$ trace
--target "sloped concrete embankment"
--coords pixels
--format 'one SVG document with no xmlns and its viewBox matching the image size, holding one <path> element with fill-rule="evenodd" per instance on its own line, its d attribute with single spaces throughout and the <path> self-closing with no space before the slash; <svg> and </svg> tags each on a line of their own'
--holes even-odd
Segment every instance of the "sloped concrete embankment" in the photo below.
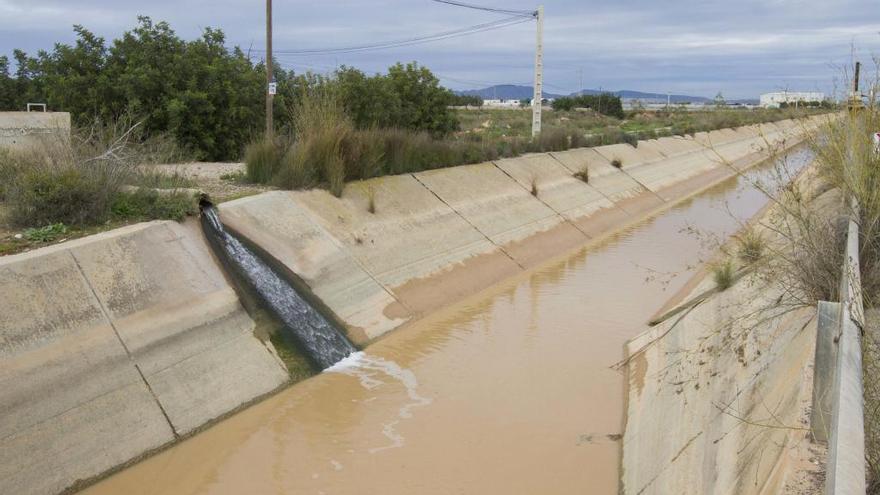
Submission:
<svg viewBox="0 0 880 495">
<path fill-rule="evenodd" d="M 0 257 L 0 392 L 0 494 L 57 494 L 77 481 L 91 478 L 189 433 L 209 421 L 285 383 L 288 375 L 270 345 L 253 337 L 254 325 L 213 259 L 195 223 L 183 225 L 172 222 L 149 222 L 19 255 Z"/>
<path fill-rule="evenodd" d="M 812 363 L 816 339 L 816 308 L 799 306 L 790 302 L 790 288 L 780 281 L 786 277 L 767 277 L 766 273 L 746 273 L 728 289 L 719 293 L 710 272 L 698 274 L 686 293 L 673 298 L 681 303 L 675 309 L 665 312 L 662 321 L 628 343 L 625 371 L 628 387 L 622 462 L 622 492 L 626 494 L 724 494 L 815 493 L 803 476 L 815 457 L 808 439 L 809 411 L 812 389 Z M 787 242 L 772 230 L 782 212 L 778 208 L 768 208 L 755 227 L 771 243 Z M 836 191 L 828 191 L 814 201 L 815 210 L 834 215 L 842 204 Z M 815 179 L 814 170 L 809 170 L 798 179 L 806 185 Z"/>
<path fill-rule="evenodd" d="M 725 291 L 712 296 L 688 312 L 672 317 L 629 343 L 628 407 L 623 445 L 622 481 L 625 494 L 745 494 L 780 493 L 789 452 L 803 439 L 811 376 L 808 366 L 815 341 L 815 309 L 790 310 L 775 305 L 781 291 L 746 278 Z M 711 280 L 703 280 L 690 296 L 695 296 L 715 285 Z"/>
<path fill-rule="evenodd" d="M 259 246 L 298 276 L 346 325 L 352 340 L 363 344 L 412 319 L 467 296 L 530 266 L 596 239 L 723 180 L 767 158 L 769 145 L 790 147 L 798 143 L 803 133 L 817 126 L 819 118 L 797 122 L 784 122 L 702 133 L 689 137 L 671 137 L 639 142 L 637 147 L 623 144 L 530 155 L 484 163 L 381 178 L 347 185 L 340 199 L 322 190 L 266 193 L 221 204 L 219 210 L 225 225 Z M 586 181 L 573 175 L 585 171 Z M 375 212 L 370 211 L 371 196 Z"/>
</svg>

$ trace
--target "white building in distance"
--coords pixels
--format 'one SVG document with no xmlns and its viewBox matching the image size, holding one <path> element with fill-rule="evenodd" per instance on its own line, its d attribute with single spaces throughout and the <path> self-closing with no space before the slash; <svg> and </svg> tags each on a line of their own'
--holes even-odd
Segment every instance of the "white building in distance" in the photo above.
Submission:
<svg viewBox="0 0 880 495">
<path fill-rule="evenodd" d="M 483 108 L 520 108 L 520 101 L 516 99 L 483 99 Z"/>
<path fill-rule="evenodd" d="M 760 95 L 760 106 L 767 108 L 777 108 L 783 103 L 792 104 L 802 102 L 820 102 L 824 101 L 825 97 L 824 93 L 818 92 L 774 92 Z"/>
</svg>

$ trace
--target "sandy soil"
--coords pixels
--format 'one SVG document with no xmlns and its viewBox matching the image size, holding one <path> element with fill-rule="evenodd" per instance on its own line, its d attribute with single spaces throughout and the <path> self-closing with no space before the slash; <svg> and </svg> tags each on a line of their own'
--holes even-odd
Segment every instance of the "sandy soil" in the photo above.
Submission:
<svg viewBox="0 0 880 495">
<path fill-rule="evenodd" d="M 178 174 L 195 182 L 197 188 L 207 193 L 214 202 L 222 202 L 271 190 L 272 188 L 264 185 L 247 183 L 243 181 L 244 163 L 204 162 L 190 162 L 185 163 L 153 165 L 149 167 L 168 175 Z"/>
</svg>

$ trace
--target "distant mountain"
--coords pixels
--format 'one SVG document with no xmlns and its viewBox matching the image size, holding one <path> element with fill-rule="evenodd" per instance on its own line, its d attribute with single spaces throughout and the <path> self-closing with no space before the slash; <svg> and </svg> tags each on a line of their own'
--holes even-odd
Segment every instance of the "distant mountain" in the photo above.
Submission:
<svg viewBox="0 0 880 495">
<path fill-rule="evenodd" d="M 652 93 L 629 90 L 620 90 L 618 91 L 607 91 L 626 100 L 638 100 L 645 103 L 649 103 L 654 102 L 663 103 L 667 102 L 667 94 L 659 93 Z M 687 102 L 696 103 L 703 103 L 711 101 L 710 98 L 686 95 L 672 94 L 668 96 L 671 103 L 683 103 Z M 599 94 L 600 90 L 583 90 L 575 94 Z"/>
<path fill-rule="evenodd" d="M 533 86 L 507 85 L 497 85 L 481 89 L 474 90 L 456 91 L 457 94 L 468 96 L 478 96 L 484 99 L 498 99 L 513 100 L 532 99 L 534 92 Z M 546 92 L 542 94 L 546 98 L 557 98 L 563 95 L 554 94 Z"/>
<path fill-rule="evenodd" d="M 485 99 L 501 99 L 514 100 L 530 99 L 533 94 L 533 86 L 509 85 L 497 85 L 481 89 L 473 90 L 455 91 L 461 95 L 475 95 Z M 625 100 L 633 100 L 637 99 L 645 103 L 656 102 L 666 103 L 668 95 L 659 93 L 651 93 L 628 90 L 612 91 L 601 91 L 593 89 L 586 89 L 571 94 L 570 96 L 582 94 L 593 95 L 603 92 L 609 92 L 618 96 Z M 699 103 L 710 102 L 711 98 L 685 95 L 670 95 L 670 102 L 675 103 L 682 103 L 686 102 Z M 543 92 L 544 98 L 558 98 L 565 95 Z"/>
</svg>

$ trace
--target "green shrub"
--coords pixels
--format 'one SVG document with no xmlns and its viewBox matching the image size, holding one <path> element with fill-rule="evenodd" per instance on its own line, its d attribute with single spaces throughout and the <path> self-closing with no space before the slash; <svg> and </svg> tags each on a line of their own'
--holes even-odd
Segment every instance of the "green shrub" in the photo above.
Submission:
<svg viewBox="0 0 880 495">
<path fill-rule="evenodd" d="M 586 183 L 589 183 L 589 170 L 586 166 L 583 169 L 578 172 L 574 173 L 574 177 Z"/>
<path fill-rule="evenodd" d="M 24 236 L 27 240 L 37 242 L 50 242 L 67 233 L 67 227 L 62 223 L 55 223 L 39 228 L 32 228 L 24 230 Z"/>
<path fill-rule="evenodd" d="M 161 193 L 155 190 L 146 188 L 141 188 L 133 192 L 123 192 L 116 195 L 113 200 L 111 207 L 111 212 L 116 219 L 135 220 L 162 219 L 179 221 L 190 215 L 194 215 L 197 211 L 197 202 L 194 196 L 185 192 Z"/>
<path fill-rule="evenodd" d="M 19 225 L 43 225 L 61 222 L 70 225 L 94 224 L 102 221 L 105 217 L 110 198 L 108 192 L 115 188 L 106 177 L 77 168 L 67 167 L 55 170 L 44 166 L 21 169 L 16 176 L 11 178 L 5 192 L 6 200 L 9 205 L 9 215 L 12 222 Z"/>
<path fill-rule="evenodd" d="M 614 157 L 610 162 L 612 166 L 616 168 L 621 169 L 623 164 L 622 160 L 620 158 Z"/>
</svg>

